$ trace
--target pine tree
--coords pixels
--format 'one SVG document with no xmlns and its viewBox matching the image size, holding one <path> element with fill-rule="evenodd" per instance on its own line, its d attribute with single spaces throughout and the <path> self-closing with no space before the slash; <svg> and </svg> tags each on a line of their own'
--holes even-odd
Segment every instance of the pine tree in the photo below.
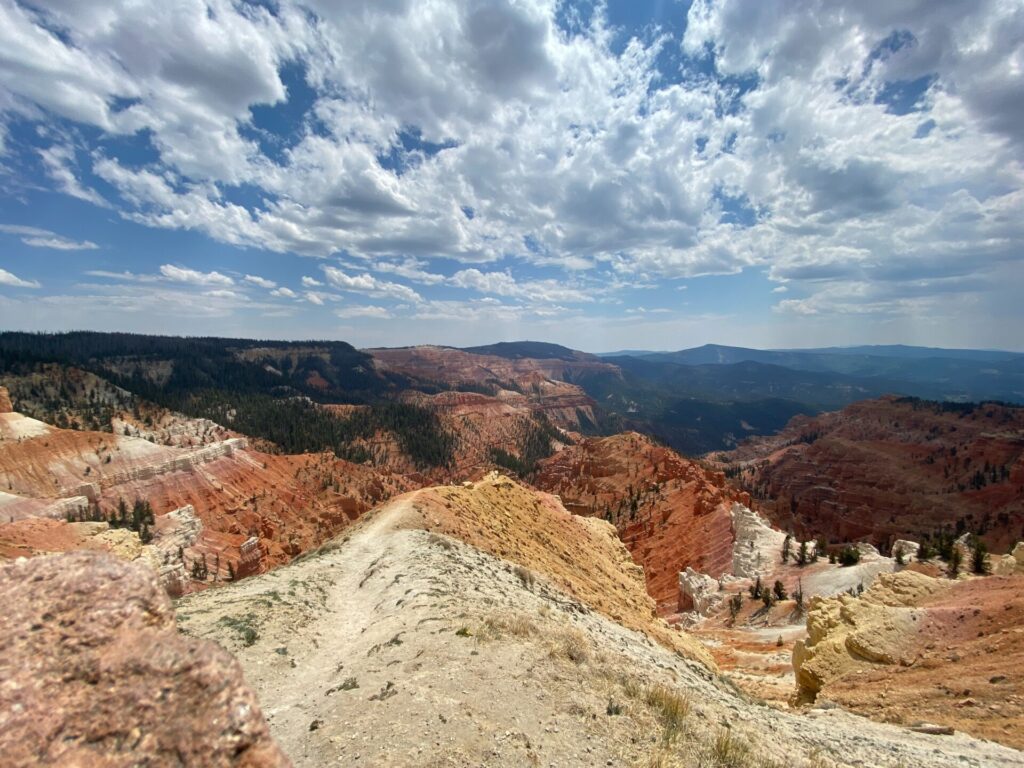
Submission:
<svg viewBox="0 0 1024 768">
<path fill-rule="evenodd" d="M 860 551 L 855 547 L 849 545 L 845 545 L 839 554 L 838 559 L 841 566 L 851 566 L 857 564 L 860 559 Z"/>
<path fill-rule="evenodd" d="M 934 549 L 928 541 L 922 541 L 917 552 L 917 561 L 922 562 L 927 561 L 935 556 L 935 553 Z"/>
<path fill-rule="evenodd" d="M 987 547 L 985 543 L 978 537 L 974 537 L 974 545 L 972 551 L 972 572 L 979 575 L 986 575 L 990 573 L 990 568 L 988 560 Z"/>
<path fill-rule="evenodd" d="M 749 590 L 751 597 L 756 600 L 761 598 L 764 591 L 760 575 L 757 576 L 755 584 L 750 587 Z"/>
<path fill-rule="evenodd" d="M 740 592 L 731 597 L 729 602 L 730 622 L 734 623 L 738 615 L 742 608 L 742 596 Z"/>
<path fill-rule="evenodd" d="M 788 561 L 790 555 L 792 538 L 791 534 L 787 534 L 784 540 L 781 557 L 784 564 Z"/>
<path fill-rule="evenodd" d="M 802 541 L 798 552 L 797 559 L 797 564 L 802 567 L 808 563 L 808 547 L 806 541 Z"/>
<path fill-rule="evenodd" d="M 948 559 L 947 576 L 952 579 L 956 579 L 959 574 L 962 563 L 962 555 L 959 547 L 954 546 L 951 551 Z"/>
<path fill-rule="evenodd" d="M 775 596 L 779 601 L 786 600 L 788 596 L 786 591 L 784 585 L 781 580 L 776 580 L 773 587 L 773 591 Z"/>
</svg>

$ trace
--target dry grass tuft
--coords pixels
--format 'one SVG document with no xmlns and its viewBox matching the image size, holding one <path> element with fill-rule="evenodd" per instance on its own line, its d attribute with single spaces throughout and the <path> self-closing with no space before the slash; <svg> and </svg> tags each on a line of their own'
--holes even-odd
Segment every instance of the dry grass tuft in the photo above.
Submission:
<svg viewBox="0 0 1024 768">
<path fill-rule="evenodd" d="M 624 694 L 631 699 L 642 699 L 644 692 L 644 688 L 637 680 L 631 677 L 626 677 L 621 683 Z"/>
<path fill-rule="evenodd" d="M 690 713 L 691 705 L 689 699 L 664 685 L 653 685 L 646 690 L 645 701 L 656 713 L 663 728 L 663 737 L 666 742 L 672 742 L 682 731 L 686 720 Z"/>
<path fill-rule="evenodd" d="M 511 613 L 509 614 L 494 614 L 489 616 L 484 620 L 482 630 L 477 634 L 483 639 L 498 639 L 507 634 L 517 637 L 527 637 L 536 633 L 536 627 L 528 617 L 520 613 Z"/>
<path fill-rule="evenodd" d="M 718 733 L 712 745 L 712 753 L 719 766 L 723 768 L 751 768 L 757 764 L 752 756 L 750 744 L 734 735 L 730 729 L 723 728 Z"/>
<path fill-rule="evenodd" d="M 521 565 L 516 565 L 513 570 L 515 574 L 519 579 L 525 588 L 532 591 L 534 585 L 535 579 L 534 573 L 529 569 Z"/>
<path fill-rule="evenodd" d="M 672 753 L 669 747 L 665 745 L 659 745 L 649 756 L 646 764 L 646 768 L 670 768 L 672 765 Z"/>
<path fill-rule="evenodd" d="M 589 644 L 586 638 L 580 630 L 573 628 L 565 632 L 561 639 L 561 650 L 563 655 L 576 664 L 582 664 L 589 660 L 590 656 L 590 649 Z"/>
</svg>

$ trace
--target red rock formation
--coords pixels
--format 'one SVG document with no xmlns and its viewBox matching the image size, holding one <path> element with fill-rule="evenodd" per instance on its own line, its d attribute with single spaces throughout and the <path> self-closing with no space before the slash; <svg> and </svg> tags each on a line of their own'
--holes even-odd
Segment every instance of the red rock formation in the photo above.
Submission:
<svg viewBox="0 0 1024 768">
<path fill-rule="evenodd" d="M 59 534 L 50 542 L 40 539 L 38 527 L 21 523 L 43 515 L 63 520 L 67 511 L 86 509 L 95 501 L 108 514 L 122 497 L 130 504 L 137 498 L 149 500 L 157 517 L 157 533 L 161 531 L 160 516 L 190 504 L 203 525 L 200 539 L 186 554 L 190 562 L 206 555 L 211 580 L 222 579 L 239 564 L 241 544 L 254 535 L 263 554 L 258 565 L 248 562 L 246 568 L 261 570 L 282 563 L 332 537 L 362 513 L 396 493 L 416 487 L 406 478 L 388 471 L 346 462 L 327 454 L 271 455 L 248 449 L 239 441 L 187 449 L 155 445 L 143 439 L 103 433 L 58 429 L 14 413 L 0 414 L 0 518 L 6 525 L 0 531 L 0 553 L 24 550 L 60 551 L 74 536 Z"/>
<path fill-rule="evenodd" d="M 176 632 L 172 605 L 151 570 L 96 553 L 79 553 L 35 559 L 0 568 L 0 602 L 4 607 L 4 630 L 0 635 L 0 712 L 0 752 L 4 766 L 59 766 L 193 765 L 256 768 L 291 765 L 272 739 L 254 693 L 246 686 L 238 663 L 214 643 L 186 638 Z"/>
<path fill-rule="evenodd" d="M 473 392 L 446 391 L 431 395 L 409 389 L 401 394 L 401 400 L 429 410 L 436 414 L 442 427 L 455 438 L 451 465 L 428 468 L 418 467 L 404 451 L 394 433 L 380 432 L 369 438 L 353 440 L 353 447 L 364 449 L 370 457 L 371 464 L 405 476 L 421 485 L 477 479 L 499 466 L 493 460 L 492 449 L 500 449 L 518 457 L 524 439 L 530 432 L 542 428 L 550 431 L 550 423 L 543 423 L 537 414 L 544 409 L 536 407 L 522 394 L 510 391 L 491 396 Z M 344 419 L 362 406 L 328 404 L 321 407 Z M 573 431 L 562 429 L 568 440 L 580 437 Z M 555 439 L 555 450 L 562 445 Z"/>
<path fill-rule="evenodd" d="M 779 436 L 755 438 L 732 452 L 714 455 L 715 462 L 735 473 L 741 486 L 762 500 L 761 507 L 774 523 L 802 537 L 825 536 L 834 542 L 865 538 L 884 548 L 900 537 L 916 540 L 944 525 L 953 528 L 960 520 L 966 531 L 983 531 L 991 546 L 1000 552 L 1024 535 L 1024 409 L 988 404 L 962 410 L 892 397 L 856 403 L 843 410 L 813 418 L 797 417 Z"/>
<path fill-rule="evenodd" d="M 264 568 L 263 553 L 261 549 L 259 539 L 253 536 L 242 543 L 239 548 L 240 554 L 238 567 L 236 573 L 237 577 L 240 578 L 258 573 Z"/>
<path fill-rule="evenodd" d="M 573 360 L 521 358 L 511 359 L 495 356 L 474 354 L 455 349 L 429 346 L 393 349 L 376 349 L 364 350 L 373 355 L 377 369 L 404 374 L 423 380 L 455 385 L 464 384 L 492 384 L 499 387 L 515 386 L 515 390 L 504 389 L 497 395 L 503 400 L 517 404 L 527 404 L 533 411 L 542 411 L 556 424 L 574 430 L 581 429 L 578 408 L 590 422 L 594 420 L 593 401 L 578 385 L 570 383 L 585 373 L 597 371 L 619 373 L 618 367 L 584 354 Z"/>
<path fill-rule="evenodd" d="M 635 559 L 644 569 L 649 593 L 656 599 L 659 613 L 666 615 L 690 608 L 680 604 L 678 573 L 689 567 L 713 575 L 731 572 L 733 556 L 732 520 L 729 509 L 733 500 L 746 501 L 745 495 L 731 490 L 721 473 L 712 472 L 637 433 L 626 433 L 605 438 L 589 438 L 565 449 L 542 463 L 535 482 L 540 489 L 559 495 L 567 509 L 581 515 L 603 517 L 613 523 Z"/>
</svg>

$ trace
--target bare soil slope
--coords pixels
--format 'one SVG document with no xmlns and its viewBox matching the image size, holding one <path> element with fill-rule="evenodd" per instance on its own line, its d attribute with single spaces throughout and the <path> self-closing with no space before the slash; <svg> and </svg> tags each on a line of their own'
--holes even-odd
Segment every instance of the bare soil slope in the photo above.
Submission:
<svg viewBox="0 0 1024 768">
<path fill-rule="evenodd" d="M 542 573 L 541 565 L 559 563 L 574 555 L 554 533 L 575 523 L 543 524 L 543 518 L 563 516 L 541 496 L 533 503 L 498 478 L 480 494 L 498 508 L 492 516 L 473 509 L 472 489 L 433 489 L 408 495 L 368 514 L 336 541 L 269 574 L 185 598 L 178 604 L 179 622 L 188 633 L 215 639 L 236 653 L 264 706 L 273 734 L 297 765 L 442 766 L 838 766 L 843 765 L 1020 766 L 1024 758 L 1019 752 L 961 736 L 933 737 L 860 719 L 839 709 L 817 710 L 805 716 L 777 712 L 744 698 L 706 668 L 593 610 Z M 475 526 L 494 527 L 494 533 L 476 531 L 480 543 L 506 547 L 506 560 L 444 535 L 422 530 L 423 524 L 471 536 Z M 520 537 L 531 539 L 532 577 L 515 563 Z M 581 521 L 576 535 L 584 534 L 600 521 Z M 584 559 L 577 570 L 600 583 Z M 499 511 L 515 500 L 517 513 Z M 512 523 L 527 530 L 513 535 Z"/>
<path fill-rule="evenodd" d="M 805 693 L 827 699 L 876 719 L 905 724 L 923 719 L 1024 749 L 1024 576 L 972 578 L 953 582 L 906 571 L 881 577 L 861 598 L 843 596 L 813 603 L 808 619 L 810 638 L 807 649 L 798 647 L 794 654 L 798 681 Z"/>
</svg>

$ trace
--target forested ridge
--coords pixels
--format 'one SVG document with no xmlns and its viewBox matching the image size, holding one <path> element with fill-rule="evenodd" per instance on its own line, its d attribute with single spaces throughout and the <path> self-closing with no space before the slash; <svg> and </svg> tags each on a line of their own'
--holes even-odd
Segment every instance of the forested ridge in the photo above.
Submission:
<svg viewBox="0 0 1024 768">
<path fill-rule="evenodd" d="M 341 457 L 356 461 L 368 460 L 369 454 L 361 444 L 381 432 L 393 434 L 401 448 L 419 468 L 446 466 L 452 461 L 455 438 L 444 429 L 435 414 L 425 408 L 395 401 L 393 396 L 414 383 L 399 376 L 378 374 L 370 356 L 341 341 L 290 342 L 205 338 L 187 338 L 83 332 L 60 334 L 5 333 L 0 334 L 0 373 L 27 374 L 46 362 L 72 365 L 90 371 L 144 399 L 190 416 L 207 418 L 242 433 L 269 440 L 288 453 L 331 450 Z M 317 406 L 321 403 L 345 403 L 366 405 L 343 418 Z M 156 375 L 162 367 L 168 369 L 165 376 Z"/>
</svg>

